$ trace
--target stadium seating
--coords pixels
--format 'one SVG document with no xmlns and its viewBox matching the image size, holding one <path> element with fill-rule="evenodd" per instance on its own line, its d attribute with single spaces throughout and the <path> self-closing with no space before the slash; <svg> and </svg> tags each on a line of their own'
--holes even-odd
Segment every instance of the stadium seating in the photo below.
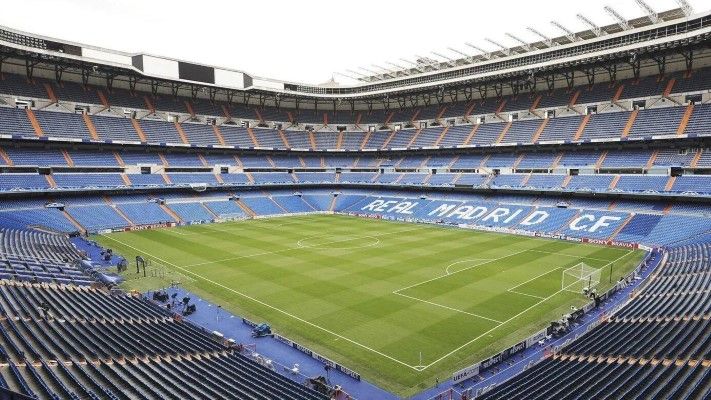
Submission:
<svg viewBox="0 0 711 400">
<path fill-rule="evenodd" d="M 176 321 L 164 310 L 143 299 L 122 294 L 112 294 L 88 288 L 78 290 L 62 285 L 51 287 L 35 285 L 19 285 L 9 281 L 0 281 L 0 303 L 7 318 L 0 327 L 0 355 L 3 359 L 3 366 L 0 370 L 6 387 L 24 395 L 42 398 L 235 398 L 269 399 L 275 397 L 295 399 L 323 399 L 321 395 L 252 361 L 234 349 L 212 339 L 208 333 L 189 323 Z M 53 305 L 48 311 L 42 313 L 40 306 L 43 302 Z M 162 362 L 148 362 L 148 358 L 164 357 Z"/>
<path fill-rule="evenodd" d="M 90 284 L 93 280 L 74 264 L 82 258 L 79 253 L 68 240 L 65 236 L 34 231 L 15 229 L 0 229 L 0 279 L 13 279 L 43 282 L 70 283 L 80 285 Z"/>
<path fill-rule="evenodd" d="M 169 208 L 179 216 L 183 222 L 207 221 L 211 221 L 214 219 L 213 214 L 206 209 L 202 203 L 169 203 Z"/>
<path fill-rule="evenodd" d="M 152 202 L 150 203 L 124 203 L 117 206 L 126 217 L 135 224 L 143 225 L 144 224 L 157 224 L 169 222 L 177 222 L 157 204 Z"/>
</svg>

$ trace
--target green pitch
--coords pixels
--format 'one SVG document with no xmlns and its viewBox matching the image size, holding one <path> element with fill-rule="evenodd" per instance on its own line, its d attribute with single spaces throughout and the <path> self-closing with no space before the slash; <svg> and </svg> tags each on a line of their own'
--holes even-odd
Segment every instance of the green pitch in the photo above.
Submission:
<svg viewBox="0 0 711 400">
<path fill-rule="evenodd" d="M 358 372 L 366 379 L 402 396 L 410 395 L 449 378 L 452 372 L 483 359 L 526 338 L 570 310 L 585 303 L 582 295 L 562 289 L 563 270 L 582 262 L 601 270 L 601 290 L 638 265 L 644 252 L 419 224 L 399 223 L 342 216 L 314 215 L 110 234 L 96 239 L 130 259 L 141 253 L 153 261 L 149 278 L 138 278 L 129 267 L 125 288 L 142 290 L 163 287 L 171 280 L 241 316 L 271 324 L 274 330 Z"/>
</svg>

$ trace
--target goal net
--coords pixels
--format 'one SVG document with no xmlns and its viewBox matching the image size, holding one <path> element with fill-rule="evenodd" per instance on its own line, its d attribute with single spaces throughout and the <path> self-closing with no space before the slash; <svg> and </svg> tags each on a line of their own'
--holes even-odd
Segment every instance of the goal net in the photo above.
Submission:
<svg viewBox="0 0 711 400">
<path fill-rule="evenodd" d="M 562 286 L 562 290 L 564 290 L 579 293 L 583 293 L 585 289 L 589 290 L 597 286 L 600 282 L 600 270 L 584 263 L 580 263 L 563 271 Z"/>
</svg>

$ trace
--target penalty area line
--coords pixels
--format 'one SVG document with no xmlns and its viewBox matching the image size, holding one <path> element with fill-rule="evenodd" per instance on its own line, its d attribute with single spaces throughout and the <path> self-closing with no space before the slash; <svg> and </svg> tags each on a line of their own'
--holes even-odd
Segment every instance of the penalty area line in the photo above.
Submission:
<svg viewBox="0 0 711 400">
<path fill-rule="evenodd" d="M 392 293 L 409 299 L 418 301 L 438 307 L 442 308 L 456 312 L 465 314 L 482 319 L 483 319 L 500 324 L 503 322 L 501 321 L 487 317 L 477 314 L 462 310 L 451 307 L 437 303 L 407 295 L 395 291 Z"/>
</svg>

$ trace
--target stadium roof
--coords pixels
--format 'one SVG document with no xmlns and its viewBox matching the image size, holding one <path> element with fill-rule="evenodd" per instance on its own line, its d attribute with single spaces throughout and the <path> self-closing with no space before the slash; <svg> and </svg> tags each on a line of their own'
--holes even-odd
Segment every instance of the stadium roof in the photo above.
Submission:
<svg viewBox="0 0 711 400">
<path fill-rule="evenodd" d="M 105 78 L 108 86 L 115 80 L 127 79 L 129 85 L 141 81 L 150 82 L 151 89 L 189 87 L 194 97 L 199 89 L 210 91 L 210 97 L 224 92 L 229 99 L 236 94 L 259 97 L 260 102 L 269 99 L 279 106 L 280 99 L 302 100 L 319 102 L 362 101 L 387 101 L 391 98 L 421 96 L 424 92 L 429 99 L 434 95 L 441 103 L 445 91 L 472 91 L 473 87 L 491 84 L 527 87 L 539 77 L 549 82 L 547 75 L 563 75 L 561 71 L 620 63 L 633 64 L 633 60 L 666 51 L 678 53 L 700 43 L 707 43 L 711 30 L 711 11 L 692 15 L 689 8 L 678 8 L 658 13 L 651 10 L 648 15 L 630 20 L 618 17 L 617 23 L 599 27 L 582 14 L 578 17 L 587 22 L 591 29 L 573 32 L 559 24 L 564 36 L 549 38 L 540 33 L 541 40 L 529 43 L 521 40 L 518 46 L 504 47 L 494 40 L 487 39 L 500 49 L 470 56 L 461 51 L 461 57 L 440 61 L 427 57 L 420 57 L 409 67 L 360 76 L 355 84 L 339 84 L 333 79 L 321 85 L 310 85 L 262 77 L 236 69 L 218 67 L 151 54 L 122 52 L 0 27 L 0 62 L 7 64 L 23 60 L 28 69 L 50 67 L 88 79 L 91 75 Z"/>
</svg>

